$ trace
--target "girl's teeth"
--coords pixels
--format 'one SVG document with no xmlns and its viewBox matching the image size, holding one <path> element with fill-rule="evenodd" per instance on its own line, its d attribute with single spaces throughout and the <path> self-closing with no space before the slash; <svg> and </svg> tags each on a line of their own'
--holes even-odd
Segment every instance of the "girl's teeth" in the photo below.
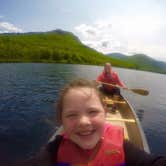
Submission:
<svg viewBox="0 0 166 166">
<path fill-rule="evenodd" d="M 86 132 L 82 133 L 78 133 L 81 135 L 85 136 L 91 134 L 93 132 Z"/>
</svg>

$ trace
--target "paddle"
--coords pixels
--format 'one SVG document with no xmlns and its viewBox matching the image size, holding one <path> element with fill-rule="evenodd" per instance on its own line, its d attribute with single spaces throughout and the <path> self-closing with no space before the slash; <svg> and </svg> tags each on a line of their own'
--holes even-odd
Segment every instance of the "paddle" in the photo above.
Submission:
<svg viewBox="0 0 166 166">
<path fill-rule="evenodd" d="M 102 84 L 103 84 L 115 87 L 121 89 L 131 91 L 140 95 L 147 96 L 149 93 L 149 91 L 144 89 L 136 89 L 124 88 L 118 85 L 116 85 L 112 84 L 99 81 L 96 82 L 98 82 Z"/>
</svg>

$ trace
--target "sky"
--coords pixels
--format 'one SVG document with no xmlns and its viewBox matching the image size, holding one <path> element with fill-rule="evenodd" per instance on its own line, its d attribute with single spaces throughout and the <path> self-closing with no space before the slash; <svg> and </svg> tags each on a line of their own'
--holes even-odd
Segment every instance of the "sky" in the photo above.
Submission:
<svg viewBox="0 0 166 166">
<path fill-rule="evenodd" d="M 97 50 L 98 51 L 106 54 L 116 52 L 123 53 L 127 55 L 132 55 L 138 53 L 143 53 L 157 60 L 166 61 L 166 0 L 93 0 L 0 0 L 0 33 L 21 32 L 51 31 L 50 30 L 60 29 L 74 33 L 83 43 Z"/>
</svg>

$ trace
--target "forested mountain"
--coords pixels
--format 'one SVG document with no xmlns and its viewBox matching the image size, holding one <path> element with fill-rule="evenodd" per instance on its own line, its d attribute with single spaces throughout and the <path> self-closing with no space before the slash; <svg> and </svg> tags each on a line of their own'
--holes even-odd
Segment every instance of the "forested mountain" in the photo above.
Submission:
<svg viewBox="0 0 166 166">
<path fill-rule="evenodd" d="M 119 60 L 109 57 L 105 56 L 101 53 L 82 44 L 78 38 L 74 35 L 72 33 L 61 30 L 53 30 L 55 31 L 43 32 L 36 32 L 20 33 L 0 34 L 0 62 L 38 62 L 61 63 L 65 63 L 86 64 L 90 64 L 103 65 L 106 61 L 111 62 L 114 66 L 133 68 L 135 67 L 131 64 L 127 62 L 124 63 Z"/>
<path fill-rule="evenodd" d="M 124 55 L 126 54 L 116 53 L 109 53 L 111 54 L 107 54 L 107 56 L 117 59 L 122 60 L 125 62 L 131 63 L 135 65 L 135 69 L 140 69 L 142 70 L 162 73 L 166 73 L 166 62 L 158 61 L 144 54 L 137 54 L 130 56 Z"/>
<path fill-rule="evenodd" d="M 105 55 L 81 43 L 77 36 L 74 35 L 70 32 L 65 31 L 58 29 L 60 30 L 56 30 L 47 32 L 39 32 L 17 33 L 8 33 L 0 34 L 0 62 L 36 62 L 59 63 L 82 64 L 102 65 L 106 62 L 111 62 L 113 66 L 143 70 L 151 71 L 155 72 L 166 73 L 166 66 L 164 62 L 156 61 L 150 58 L 145 55 L 136 55 L 129 57 L 123 54 L 118 53 L 108 54 L 110 55 Z"/>
</svg>

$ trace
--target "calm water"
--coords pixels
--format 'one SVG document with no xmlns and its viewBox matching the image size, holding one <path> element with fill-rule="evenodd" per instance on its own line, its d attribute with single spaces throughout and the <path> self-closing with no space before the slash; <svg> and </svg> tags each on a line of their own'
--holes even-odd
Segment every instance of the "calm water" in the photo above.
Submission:
<svg viewBox="0 0 166 166">
<path fill-rule="evenodd" d="M 95 79 L 104 67 L 81 65 L 71 65 L 49 64 L 43 64 L 31 63 L 29 64 L 0 64 L 0 161 L 9 159 L 24 158 L 33 154 L 38 151 L 42 144 L 43 146 L 55 130 L 55 125 L 54 120 L 56 115 L 53 109 L 53 103 L 56 101 L 59 90 L 68 82 L 73 79 L 83 77 L 81 78 Z M 122 94 L 127 98 L 134 108 L 140 120 L 147 138 L 150 148 L 153 153 L 159 153 L 163 154 L 166 152 L 165 148 L 166 140 L 166 86 L 166 75 L 152 73 L 126 69 L 114 68 L 119 74 L 121 78 L 129 88 L 141 88 L 148 89 L 150 92 L 149 96 L 141 96 L 127 91 L 123 91 Z"/>
</svg>

